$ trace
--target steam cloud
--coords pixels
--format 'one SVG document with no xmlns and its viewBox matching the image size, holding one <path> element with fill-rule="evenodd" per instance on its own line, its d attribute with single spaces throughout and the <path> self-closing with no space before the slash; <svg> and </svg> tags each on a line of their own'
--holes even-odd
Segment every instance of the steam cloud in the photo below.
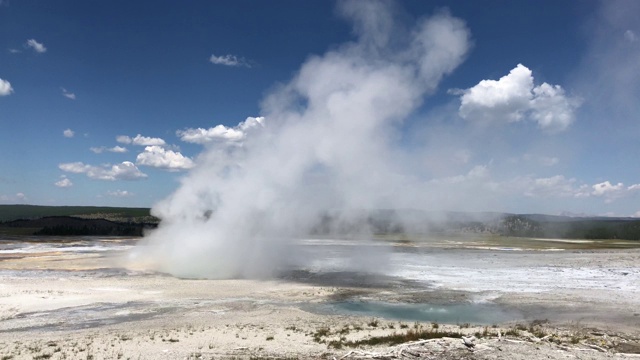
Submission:
<svg viewBox="0 0 640 360">
<path fill-rule="evenodd" d="M 395 23 L 389 3 L 349 1 L 339 4 L 339 12 L 353 23 L 357 40 L 307 60 L 291 81 L 269 94 L 263 101 L 261 122 L 242 123 L 236 128 L 216 128 L 181 131 L 178 135 L 206 145 L 206 149 L 196 160 L 196 165 L 183 180 L 176 192 L 153 207 L 153 213 L 162 219 L 161 226 L 147 236 L 148 247 L 143 251 L 156 268 L 179 276 L 220 278 L 269 276 L 287 263 L 291 257 L 288 239 L 306 235 L 324 212 L 339 209 L 356 210 L 419 207 L 425 200 L 416 189 L 425 183 L 407 167 L 406 161 L 397 161 L 398 151 L 394 143 L 398 138 L 402 121 L 421 105 L 424 97 L 434 92 L 442 78 L 453 71 L 464 59 L 471 45 L 470 34 L 464 22 L 443 11 L 417 22 L 413 29 L 405 29 Z M 231 136 L 237 131 L 242 131 L 241 136 Z"/>
</svg>

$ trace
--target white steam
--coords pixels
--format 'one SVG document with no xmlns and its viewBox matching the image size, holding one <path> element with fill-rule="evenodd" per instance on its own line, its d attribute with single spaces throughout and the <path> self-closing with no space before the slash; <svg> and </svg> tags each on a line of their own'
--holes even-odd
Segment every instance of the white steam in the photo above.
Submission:
<svg viewBox="0 0 640 360">
<path fill-rule="evenodd" d="M 470 47 L 470 34 L 463 21 L 442 12 L 418 22 L 414 29 L 407 31 L 395 24 L 386 2 L 351 1 L 340 4 L 340 13 L 353 22 L 357 40 L 306 61 L 292 80 L 267 96 L 263 103 L 259 126 L 240 125 L 236 128 L 187 129 L 178 133 L 187 141 L 205 144 L 206 148 L 175 193 L 155 206 L 152 212 L 162 219 L 161 226 L 147 237 L 150 246 L 145 251 L 158 269 L 175 275 L 219 278 L 269 276 L 289 261 L 291 248 L 286 245 L 288 239 L 306 235 L 324 212 L 338 209 L 355 210 L 412 207 L 424 200 L 411 191 L 420 180 L 411 175 L 394 158 L 394 143 L 401 122 L 421 104 L 425 96 L 435 91 L 440 81 L 463 61 Z"/>
</svg>

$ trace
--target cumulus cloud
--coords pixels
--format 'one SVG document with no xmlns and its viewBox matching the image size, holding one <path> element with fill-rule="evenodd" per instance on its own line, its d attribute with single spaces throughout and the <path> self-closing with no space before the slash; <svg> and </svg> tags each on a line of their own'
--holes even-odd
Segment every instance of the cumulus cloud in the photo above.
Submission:
<svg viewBox="0 0 640 360">
<path fill-rule="evenodd" d="M 624 187 L 623 183 L 619 183 L 615 185 L 611 184 L 608 180 L 604 182 L 600 183 L 592 186 L 593 190 L 593 195 L 597 196 L 601 196 L 609 194 L 618 193 L 623 190 L 624 190 Z"/>
<path fill-rule="evenodd" d="M 128 151 L 127 148 L 119 146 L 115 146 L 113 147 L 105 149 L 110 152 L 117 153 L 124 153 Z"/>
<path fill-rule="evenodd" d="M 234 127 L 227 127 L 221 124 L 208 129 L 199 128 L 195 129 L 190 128 L 183 130 L 178 130 L 176 133 L 180 138 L 183 141 L 191 143 L 202 144 L 218 140 L 234 142 L 232 141 L 239 141 L 245 138 L 247 132 L 254 128 L 264 126 L 264 117 L 249 117 L 245 120 Z"/>
<path fill-rule="evenodd" d="M 73 186 L 73 184 L 71 180 L 69 179 L 64 175 L 62 175 L 59 181 L 55 182 L 54 185 L 61 188 L 67 188 Z"/>
<path fill-rule="evenodd" d="M 629 42 L 633 42 L 637 41 L 637 36 L 634 31 L 630 30 L 626 30 L 624 34 L 624 38 Z"/>
<path fill-rule="evenodd" d="M 147 175 L 143 173 L 131 162 L 125 161 L 120 164 L 96 166 L 85 164 L 81 162 L 65 163 L 59 164 L 60 169 L 66 172 L 81 174 L 86 174 L 90 179 L 111 181 L 122 180 L 138 180 L 147 178 Z"/>
<path fill-rule="evenodd" d="M 217 65 L 221 65 L 235 67 L 245 67 L 250 68 L 251 66 L 249 62 L 244 58 L 229 54 L 225 55 L 217 56 L 212 54 L 209 59 L 210 62 Z"/>
<path fill-rule="evenodd" d="M 61 88 L 63 96 L 69 99 L 74 100 L 76 99 L 76 95 L 74 93 L 68 92 L 65 88 Z"/>
<path fill-rule="evenodd" d="M 27 200 L 27 198 L 25 194 L 21 192 L 19 192 L 14 195 L 0 195 L 0 202 L 9 203 L 14 203 L 23 202 Z"/>
<path fill-rule="evenodd" d="M 626 186 L 622 183 L 613 184 L 607 181 L 593 185 L 588 185 L 575 178 L 568 178 L 563 175 L 557 175 L 546 177 L 538 177 L 530 175 L 510 178 L 493 178 L 488 166 L 478 165 L 465 174 L 433 179 L 428 183 L 435 185 L 450 198 L 455 192 L 464 190 L 465 196 L 480 196 L 480 192 L 474 194 L 466 190 L 473 189 L 488 193 L 490 197 L 501 197 L 508 198 L 513 196 L 522 195 L 528 198 L 549 199 L 568 199 L 603 198 L 606 203 L 610 203 L 618 199 L 630 196 L 635 192 L 640 190 L 640 184 Z"/>
<path fill-rule="evenodd" d="M 132 140 L 131 137 L 124 135 L 119 135 L 117 136 L 116 137 L 116 141 L 120 143 L 127 144 L 131 144 Z"/>
<path fill-rule="evenodd" d="M 14 91 L 9 81 L 5 80 L 4 80 L 0 78 L 0 96 L 5 96 L 9 95 L 14 92 Z"/>
<path fill-rule="evenodd" d="M 499 187 L 522 193 L 525 197 L 542 198 L 603 198 L 605 203 L 610 203 L 618 199 L 630 196 L 635 192 L 640 190 L 640 184 L 635 184 L 630 186 L 626 186 L 622 183 L 613 184 L 609 181 L 606 181 L 592 185 L 588 185 L 581 182 L 574 178 L 567 178 L 561 174 L 549 177 L 542 177 L 538 178 L 530 176 L 525 176 L 519 177 L 499 183 Z"/>
<path fill-rule="evenodd" d="M 110 148 L 103 146 L 99 147 L 91 147 L 90 150 L 91 151 L 97 154 L 99 154 L 105 152 L 105 151 L 115 153 L 124 153 L 128 152 L 128 149 L 124 147 L 119 146 L 115 146 Z"/>
<path fill-rule="evenodd" d="M 519 177 L 513 180 L 511 184 L 521 189 L 523 195 L 528 197 L 549 198 L 563 198 L 572 197 L 576 198 L 589 196 L 588 187 L 583 184 L 578 184 L 578 181 L 574 178 L 566 178 L 562 175 L 555 175 L 555 176 L 539 178 L 528 177 Z"/>
<path fill-rule="evenodd" d="M 28 39 L 25 45 L 28 48 L 32 48 L 35 52 L 39 53 L 43 53 L 47 51 L 47 48 L 41 43 L 40 43 L 34 39 Z"/>
<path fill-rule="evenodd" d="M 121 198 L 127 197 L 131 197 L 135 195 L 134 193 L 124 190 L 114 190 L 116 191 L 111 191 L 107 192 L 107 193 L 108 196 Z"/>
<path fill-rule="evenodd" d="M 120 135 L 116 137 L 116 141 L 120 143 L 126 144 L 130 144 L 140 146 L 163 146 L 167 143 L 162 139 L 160 138 L 146 137 L 139 134 L 132 138 L 125 135 Z"/>
<path fill-rule="evenodd" d="M 71 138 L 75 136 L 75 132 L 74 131 L 70 129 L 67 129 L 63 131 L 63 136 L 67 138 Z"/>
<path fill-rule="evenodd" d="M 179 152 L 175 152 L 171 150 L 168 150 L 160 146 L 146 146 L 144 152 L 137 155 L 136 162 L 137 164 L 172 171 L 186 170 L 192 168 L 194 165 L 193 161 L 189 158 L 184 156 Z"/>
<path fill-rule="evenodd" d="M 637 191 L 640 191 L 640 184 L 635 184 L 627 187 L 622 183 L 613 184 L 609 181 L 605 181 L 594 185 L 592 187 L 593 190 L 591 194 L 597 197 L 602 197 L 605 199 L 605 203 L 610 203 L 618 199 L 628 196 Z"/>
<path fill-rule="evenodd" d="M 472 189 L 481 190 L 488 193 L 492 197 L 504 197 L 503 200 L 513 196 L 521 195 L 528 198 L 551 199 L 568 199 L 603 198 L 606 204 L 621 198 L 627 197 L 640 190 L 640 184 L 626 186 L 622 183 L 613 184 L 607 181 L 593 185 L 588 185 L 575 178 L 568 178 L 563 175 L 557 175 L 546 177 L 538 177 L 530 175 L 502 179 L 493 177 L 487 166 L 478 165 L 466 174 L 433 179 L 428 183 L 436 185 L 449 196 L 453 196 L 454 192 L 464 190 L 465 196 L 480 196 L 479 192 L 474 194 L 466 190 Z"/>
<path fill-rule="evenodd" d="M 519 63 L 510 73 L 497 80 L 483 80 L 473 87 L 457 92 L 461 93 L 459 113 L 462 118 L 483 123 L 494 123 L 515 122 L 525 120 L 535 121 L 541 129 L 554 132 L 564 130 L 570 126 L 575 119 L 575 111 L 581 102 L 576 98 L 567 97 L 561 86 L 544 83 L 535 87 L 531 70 Z"/>
</svg>

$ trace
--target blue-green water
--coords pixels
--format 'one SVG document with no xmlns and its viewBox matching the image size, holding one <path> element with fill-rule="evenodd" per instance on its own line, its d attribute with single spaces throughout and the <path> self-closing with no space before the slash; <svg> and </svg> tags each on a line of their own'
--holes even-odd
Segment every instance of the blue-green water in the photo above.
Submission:
<svg viewBox="0 0 640 360">
<path fill-rule="evenodd" d="M 448 323 L 455 324 L 462 324 L 466 323 L 482 325 L 496 324 L 521 319 L 522 315 L 515 311 L 507 310 L 493 304 L 464 303 L 443 305 L 424 304 L 388 303 L 382 302 L 345 301 L 313 305 L 311 311 L 326 314 L 333 314 L 377 317 L 394 320 Z"/>
</svg>

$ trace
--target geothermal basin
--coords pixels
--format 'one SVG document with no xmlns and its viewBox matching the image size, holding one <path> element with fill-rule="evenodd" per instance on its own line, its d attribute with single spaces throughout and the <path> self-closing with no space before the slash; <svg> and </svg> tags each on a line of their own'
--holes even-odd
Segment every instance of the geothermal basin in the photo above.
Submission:
<svg viewBox="0 0 640 360">
<path fill-rule="evenodd" d="M 636 333 L 640 327 L 640 253 L 639 242 L 481 237 L 447 237 L 424 239 L 302 239 L 295 242 L 300 257 L 270 279 L 183 279 L 148 269 L 132 261 L 129 253 L 136 247 L 137 239 L 92 237 L 56 238 L 0 238 L 0 354 L 6 358 L 32 358 L 42 355 L 51 358 L 144 358 L 184 358 L 198 353 L 203 358 L 249 358 L 259 356 L 292 356 L 304 358 L 329 358 L 341 350 L 327 348 L 327 341 L 317 340 L 318 329 L 351 329 L 341 337 L 352 339 L 380 336 L 423 324 L 449 324 L 454 327 L 480 326 L 498 328 L 518 323 L 544 322 L 554 326 L 576 326 Z"/>
</svg>

